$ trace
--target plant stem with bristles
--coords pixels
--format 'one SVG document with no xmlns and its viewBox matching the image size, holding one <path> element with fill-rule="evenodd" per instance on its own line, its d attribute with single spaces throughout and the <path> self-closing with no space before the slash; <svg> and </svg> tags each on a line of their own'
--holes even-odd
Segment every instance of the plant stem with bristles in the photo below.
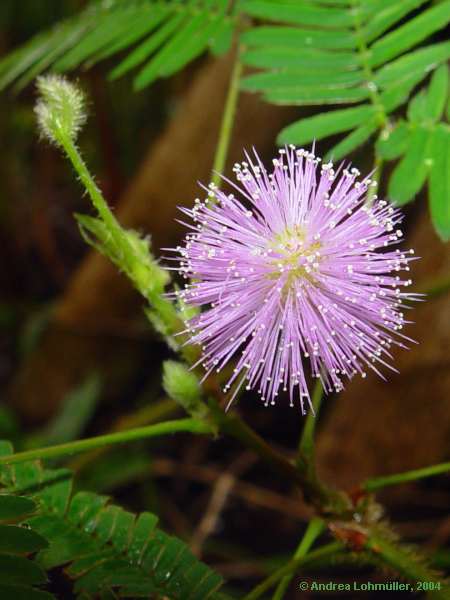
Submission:
<svg viewBox="0 0 450 600">
<path fill-rule="evenodd" d="M 293 574 L 299 569 L 313 564 L 315 560 L 335 555 L 345 547 L 341 542 L 332 542 L 302 557 L 293 559 L 276 571 L 250 592 L 241 600 L 257 600 L 271 588 L 280 580 L 287 575 Z"/>
<path fill-rule="evenodd" d="M 311 546 L 324 529 L 325 525 L 324 520 L 317 518 L 313 518 L 309 523 L 305 532 L 294 555 L 293 559 L 300 559 L 306 556 Z M 283 578 L 278 585 L 273 596 L 272 600 L 282 600 L 293 577 L 293 572 L 283 577 Z"/>
<path fill-rule="evenodd" d="M 14 464 L 33 460 L 42 459 L 54 458 L 71 455 L 115 444 L 125 443 L 131 441 L 147 439 L 158 436 L 172 434 L 178 432 L 188 432 L 198 434 L 208 434 L 212 433 L 212 427 L 205 422 L 190 418 L 186 418 L 164 422 L 144 427 L 113 433 L 103 435 L 58 445 L 21 452 L 14 454 L 0 457 L 0 465 L 5 464 Z"/>
<path fill-rule="evenodd" d="M 237 57 L 233 67 L 227 97 L 221 123 L 218 142 L 214 159 L 213 166 L 212 183 L 218 185 L 220 181 L 220 175 L 224 170 L 228 153 L 235 117 L 239 92 L 239 84 L 242 71 L 242 64 L 239 58 L 239 48 L 237 51 Z"/>
</svg>

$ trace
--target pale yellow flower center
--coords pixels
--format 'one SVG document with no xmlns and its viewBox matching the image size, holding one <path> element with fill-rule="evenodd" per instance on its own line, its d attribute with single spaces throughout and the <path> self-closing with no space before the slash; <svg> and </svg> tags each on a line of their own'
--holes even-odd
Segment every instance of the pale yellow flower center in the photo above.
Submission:
<svg viewBox="0 0 450 600">
<path fill-rule="evenodd" d="M 278 279 L 284 272 L 288 272 L 286 281 L 283 286 L 282 295 L 285 295 L 297 279 L 304 278 L 311 282 L 314 282 L 314 271 L 317 269 L 320 258 L 320 251 L 321 245 L 320 241 L 309 242 L 304 228 L 298 225 L 293 228 L 287 228 L 281 232 L 276 234 L 272 243 L 270 244 L 271 254 L 269 264 L 276 269 L 267 274 L 268 279 Z M 274 251 L 280 256 L 275 257 L 273 255 Z"/>
</svg>

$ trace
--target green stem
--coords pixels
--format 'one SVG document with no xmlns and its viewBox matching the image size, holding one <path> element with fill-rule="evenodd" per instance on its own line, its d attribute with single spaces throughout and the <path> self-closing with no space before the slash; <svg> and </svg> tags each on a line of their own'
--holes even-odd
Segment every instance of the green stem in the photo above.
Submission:
<svg viewBox="0 0 450 600">
<path fill-rule="evenodd" d="M 383 130 L 389 121 L 377 87 L 373 85 L 375 74 L 369 61 L 370 53 L 364 34 L 364 24 L 361 15 L 361 2 L 358 0 L 352 0 L 353 18 L 353 27 L 362 68 L 365 78 L 370 100 L 376 111 L 376 118 L 380 129 Z M 374 172 L 371 180 L 379 182 L 381 174 L 383 161 L 375 150 Z M 366 204 L 371 205 L 378 186 L 375 187 L 369 187 L 366 196 Z"/>
<path fill-rule="evenodd" d="M 294 573 L 301 567 L 306 567 L 314 563 L 315 560 L 334 555 L 344 548 L 343 544 L 339 542 L 333 542 L 322 547 L 315 551 L 309 553 L 303 557 L 293 559 L 276 571 L 250 592 L 241 600 L 256 600 L 262 596 L 265 592 L 275 585 L 278 581 L 284 577 Z"/>
<path fill-rule="evenodd" d="M 222 408 L 218 406 L 210 405 L 214 420 L 218 425 L 221 432 L 230 435 L 241 442 L 248 448 L 252 449 L 265 463 L 269 465 L 280 474 L 292 481 L 302 484 L 303 482 L 299 473 L 293 464 L 284 457 L 283 455 L 273 448 L 241 419 L 238 415 L 231 413 L 225 413 Z"/>
<path fill-rule="evenodd" d="M 309 523 L 306 530 L 294 555 L 294 560 L 304 558 L 307 554 L 310 548 L 319 535 L 324 530 L 325 524 L 323 520 L 318 518 L 313 518 Z M 291 573 L 282 578 L 276 589 L 272 600 L 282 600 L 293 577 L 293 573 Z"/>
<path fill-rule="evenodd" d="M 383 171 L 384 161 L 382 157 L 375 151 L 374 172 L 372 179 L 373 180 L 377 182 L 377 184 L 379 184 L 381 180 L 381 176 Z"/>
<path fill-rule="evenodd" d="M 32 460 L 54 458 L 78 453 L 109 445 L 123 443 L 170 434 L 177 432 L 188 432 L 198 434 L 207 434 L 212 432 L 211 426 L 204 422 L 191 418 L 182 419 L 163 422 L 145 427 L 137 428 L 125 431 L 102 435 L 72 442 L 28 451 L 21 452 L 8 456 L 0 457 L 0 464 L 13 464 Z"/>
<path fill-rule="evenodd" d="M 361 4 L 360 0 L 352 0 L 353 23 L 353 27 L 362 68 L 366 80 L 365 82 L 368 88 L 370 100 L 377 112 L 377 117 L 380 127 L 384 127 L 387 122 L 387 117 L 385 109 L 379 93 L 377 87 L 372 85 L 375 78 L 375 74 L 369 62 L 370 52 L 366 42 L 363 29 L 364 25 L 361 16 Z"/>
<path fill-rule="evenodd" d="M 112 234 L 121 230 L 120 226 L 108 206 L 101 192 L 96 184 L 74 142 L 71 138 L 61 133 L 60 138 L 61 143 L 79 178 L 89 195 L 96 210 L 101 218 Z"/>
<path fill-rule="evenodd" d="M 369 479 L 362 486 L 365 491 L 369 492 L 373 492 L 377 490 L 388 486 L 395 485 L 428 477 L 442 474 L 450 471 L 450 462 L 440 464 L 400 473 L 382 477 Z"/>
<path fill-rule="evenodd" d="M 312 503 L 320 513 L 342 514 L 348 510 L 348 503 L 343 495 L 327 488 L 315 478 L 310 478 L 305 471 L 300 470 L 280 453 L 272 447 L 237 415 L 232 413 L 225 413 L 221 407 L 210 401 L 211 416 L 221 432 L 230 435 L 252 450 L 267 464 L 272 467 L 275 471 L 299 486 L 306 500 Z"/>
<path fill-rule="evenodd" d="M 305 421 L 299 445 L 299 454 L 307 463 L 312 463 L 314 459 L 314 436 L 316 423 L 323 396 L 323 386 L 321 380 L 318 379 L 313 390 L 312 401 L 312 405 L 313 409 L 308 414 Z"/>
<path fill-rule="evenodd" d="M 75 144 L 70 137 L 60 132 L 58 139 L 67 155 L 87 192 L 100 218 L 103 222 L 114 246 L 116 254 L 120 257 L 120 266 L 126 273 L 138 290 L 150 304 L 165 325 L 167 337 L 184 328 L 184 324 L 179 317 L 173 302 L 162 296 L 160 289 L 153 289 L 148 280 L 149 275 L 148 266 L 140 264 L 134 248 L 125 231 L 118 222 L 109 207 L 101 192 L 96 184 Z M 196 356 L 196 351 L 187 346 L 182 349 L 183 356 L 188 357 L 192 354 Z M 160 268 L 154 263 L 155 269 Z"/>
<path fill-rule="evenodd" d="M 400 544 L 385 538 L 387 537 L 372 531 L 366 543 L 366 547 L 372 555 L 374 563 L 379 565 L 388 566 L 401 576 L 411 581 L 413 586 L 416 582 L 421 581 L 432 582 L 440 585 L 433 593 L 433 597 L 445 599 L 449 599 L 449 587 L 442 581 L 442 577 L 426 564 L 426 558 L 410 548 L 404 548 Z"/>
<path fill-rule="evenodd" d="M 320 378 L 316 383 L 312 397 L 313 410 L 307 415 L 299 444 L 299 450 L 296 462 L 296 467 L 302 481 L 306 499 L 311 500 L 321 514 L 332 513 L 336 514 L 346 512 L 349 507 L 348 499 L 343 494 L 329 488 L 321 482 L 317 475 L 315 461 L 314 436 L 317 419 L 323 396 L 323 386 Z"/>
<path fill-rule="evenodd" d="M 165 398 L 147 405 L 135 412 L 121 417 L 120 417 L 111 432 L 124 431 L 157 422 L 180 410 L 180 406 L 172 400 L 167 398 Z M 109 450 L 109 446 L 104 446 L 92 450 L 73 459 L 67 466 L 72 472 L 78 472 Z"/>
<path fill-rule="evenodd" d="M 243 66 L 239 59 L 239 48 L 238 55 L 233 68 L 220 128 L 218 144 L 216 150 L 213 166 L 212 183 L 219 186 L 220 180 L 220 175 L 224 170 L 234 123 L 239 92 L 239 84 Z"/>
<path fill-rule="evenodd" d="M 372 182 L 377 182 L 377 185 L 372 187 L 372 185 L 367 189 L 366 203 L 370 205 L 373 201 L 375 195 L 378 193 L 384 162 L 381 156 L 377 152 L 375 148 L 374 171 L 372 177 Z"/>
</svg>

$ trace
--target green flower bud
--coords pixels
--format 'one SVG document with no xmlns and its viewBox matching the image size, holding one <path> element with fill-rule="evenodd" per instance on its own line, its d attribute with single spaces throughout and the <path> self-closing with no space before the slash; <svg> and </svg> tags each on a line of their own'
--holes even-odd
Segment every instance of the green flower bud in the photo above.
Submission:
<svg viewBox="0 0 450 600">
<path fill-rule="evenodd" d="M 38 78 L 36 83 L 39 95 L 39 99 L 35 107 L 36 114 L 41 135 L 49 140 L 57 146 L 63 146 L 63 139 L 68 137 L 71 141 L 75 141 L 86 120 L 85 97 L 82 91 L 75 85 L 62 76 L 56 75 L 46 75 Z"/>
<path fill-rule="evenodd" d="M 184 408 L 188 413 L 197 418 L 202 418 L 206 416 L 207 412 L 207 408 L 202 400 L 202 394 L 199 382 L 196 376 L 185 364 L 171 360 L 166 360 L 163 365 L 163 385 L 167 394 Z"/>
</svg>

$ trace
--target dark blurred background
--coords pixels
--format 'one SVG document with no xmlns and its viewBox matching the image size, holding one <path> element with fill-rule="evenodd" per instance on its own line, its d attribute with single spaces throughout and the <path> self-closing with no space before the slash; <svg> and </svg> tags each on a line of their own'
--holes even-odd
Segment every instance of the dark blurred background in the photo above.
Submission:
<svg viewBox="0 0 450 600">
<path fill-rule="evenodd" d="M 30 87 L 19 95 L 5 93 L 0 96 L 0 169 L 0 437 L 11 439 L 19 449 L 82 437 L 177 414 L 177 408 L 165 399 L 161 384 L 161 363 L 172 354 L 151 330 L 142 313 L 141 302 L 127 281 L 81 240 L 72 213 L 88 211 L 87 202 L 67 163 L 54 148 L 38 139 L 33 113 L 34 90 Z M 159 514 L 165 528 L 188 541 L 197 554 L 221 571 L 237 590 L 246 590 L 293 554 L 310 512 L 301 497 L 234 442 L 221 438 L 215 441 L 181 436 L 74 458 L 69 464 L 77 473 L 77 486 L 109 494 L 132 511 L 150 510 Z M 190 205 L 198 193 L 197 181 L 208 181 L 232 62 L 231 56 L 220 59 L 202 58 L 176 76 L 134 94 L 128 77 L 108 83 L 107 72 L 115 60 L 74 74 L 88 94 L 90 119 L 79 141 L 86 159 L 122 224 L 152 235 L 154 253 L 159 256 L 161 247 L 175 245 L 183 234 L 175 220 L 177 204 Z M 350 490 L 366 477 L 410 469 L 449 459 L 450 431 L 449 391 L 450 387 L 450 294 L 442 293 L 415 308 L 411 316 L 416 323 L 406 332 L 420 343 L 395 357 L 400 375 L 390 375 L 387 383 L 373 377 L 351 383 L 339 398 L 327 398 L 320 423 L 318 456 L 321 473 L 330 482 Z M 407 541 L 425 544 L 439 567 L 450 568 L 450 482 L 446 476 L 382 493 L 387 516 Z M 275 151 L 274 140 L 279 130 L 299 114 L 299 109 L 275 108 L 248 94 L 241 96 L 228 165 L 241 158 L 242 149 L 254 145 L 267 161 Z M 0 6 L 0 50 L 3 55 L 49 25 L 79 9 L 85 2 L 73 0 L 3 0 Z M 406 211 L 406 245 L 414 247 L 421 258 L 414 266 L 412 274 L 418 292 L 449 275 L 449 248 L 439 241 L 429 222 L 425 191 Z M 302 415 L 281 399 L 278 406 L 265 409 L 251 393 L 241 399 L 238 409 L 259 433 L 290 456 L 294 454 L 302 425 Z M 371 169 L 372 155 L 368 148 L 351 158 L 363 172 Z M 325 580 L 349 581 L 356 573 L 341 569 L 317 575 Z M 295 577 L 290 598 L 307 598 L 306 592 L 295 592 Z M 56 586 L 65 586 L 55 573 Z M 368 570 L 356 574 L 366 580 Z"/>
</svg>

